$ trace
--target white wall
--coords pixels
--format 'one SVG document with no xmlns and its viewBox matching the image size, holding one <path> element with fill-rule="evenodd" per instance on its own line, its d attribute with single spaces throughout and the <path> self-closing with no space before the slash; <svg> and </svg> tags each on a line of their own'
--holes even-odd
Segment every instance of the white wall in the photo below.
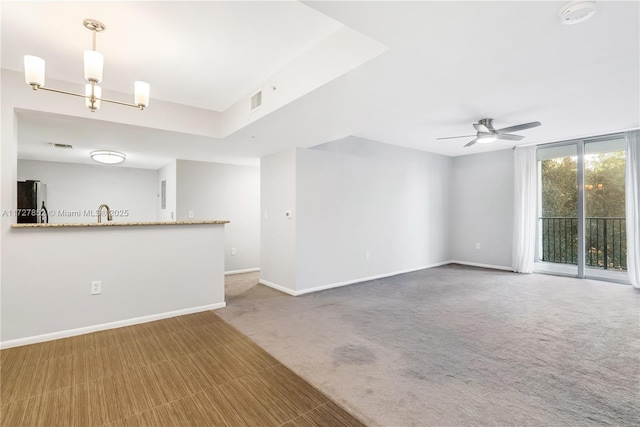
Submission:
<svg viewBox="0 0 640 427">
<path fill-rule="evenodd" d="M 224 306 L 223 247 L 224 225 L 168 225 L 162 226 L 83 227 L 10 229 L 13 242 L 10 250 L 3 251 L 2 312 L 1 335 L 4 346 L 8 342 L 126 320 L 183 310 L 211 308 Z M 102 280 L 102 295 L 90 295 L 90 283 L 95 280 Z"/>
<path fill-rule="evenodd" d="M 230 221 L 225 230 L 225 271 L 230 272 L 260 268 L 260 168 L 253 166 L 241 166 L 197 161 L 177 160 L 176 176 L 177 212 L 177 220 L 197 220 L 222 219 Z M 193 212 L 193 218 L 189 218 L 189 211 Z M 232 248 L 235 248 L 236 254 L 232 254 Z"/>
<path fill-rule="evenodd" d="M 296 289 L 296 223 L 297 219 L 296 204 L 296 149 L 290 149 L 283 152 L 261 158 L 260 176 L 261 188 L 260 194 L 261 206 L 261 236 L 260 240 L 261 256 L 261 265 L 260 280 L 264 283 L 277 287 L 286 292 L 295 293 Z M 292 218 L 285 218 L 285 211 L 292 211 Z"/>
<path fill-rule="evenodd" d="M 507 268 L 511 266 L 513 227 L 513 205 L 514 183 L 513 150 L 509 149 L 487 153 L 462 156 L 453 158 L 451 218 L 451 256 L 453 260 Z M 480 243 L 480 249 L 475 248 L 476 243 Z"/>
<path fill-rule="evenodd" d="M 358 138 L 349 137 L 307 150 L 300 150 L 298 154 L 296 199 L 297 211 L 297 290 L 302 291 L 341 282 L 358 280 L 369 277 L 417 269 L 448 261 L 447 237 L 450 159 L 446 157 Z"/>
<path fill-rule="evenodd" d="M 166 208 L 162 210 L 161 201 L 161 197 L 158 198 L 157 207 L 157 216 L 160 221 L 175 221 L 176 217 L 176 202 L 177 204 L 176 193 L 177 186 L 176 181 L 176 160 L 174 160 L 158 170 L 157 183 L 157 188 L 158 194 L 161 194 L 161 182 L 166 180 Z"/>
<path fill-rule="evenodd" d="M 11 216 L 1 216 L 0 221 L 0 309 L 1 337 L 3 341 L 112 319 L 116 321 L 172 310 L 205 305 L 220 299 L 202 284 L 222 280 L 223 267 L 208 267 L 223 259 L 223 253 L 216 253 L 216 243 L 222 249 L 223 227 L 213 236 L 196 228 L 191 229 L 177 228 L 175 237 L 167 233 L 167 228 L 153 229 L 148 235 L 137 234 L 130 228 L 117 230 L 113 227 L 88 230 L 78 229 L 49 230 L 49 234 L 32 230 L 20 233 L 10 227 L 17 220 Z M 0 142 L 0 211 L 16 209 L 17 153 L 17 108 L 88 117 L 92 114 L 75 97 L 51 96 L 30 90 L 20 73 L 1 69 Z M 219 135 L 219 114 L 175 104 L 152 100 L 153 107 L 140 114 L 133 114 L 126 108 L 100 108 L 101 120 L 204 135 Z M 117 301 L 105 298 L 99 303 L 78 300 L 88 292 L 87 278 L 100 279 L 97 274 L 109 281 L 115 278 L 122 288 Z M 129 269 L 135 269 L 141 259 L 152 262 L 153 267 L 166 266 L 173 272 L 164 275 L 153 269 L 147 275 L 140 273 L 129 275 Z M 79 86 L 52 80 L 51 86 L 78 91 Z M 113 266 L 113 260 L 124 268 L 117 269 L 121 276 L 108 276 L 104 270 Z M 167 241 L 176 240 L 176 246 L 167 247 Z M 186 232 L 184 241 L 179 235 Z M 207 244 L 201 243 L 209 237 Z M 194 264 L 188 259 L 193 256 Z"/>
<path fill-rule="evenodd" d="M 348 27 L 340 26 L 335 32 L 301 56 L 295 59 L 271 76 L 253 91 L 237 101 L 222 113 L 222 136 L 226 136 L 259 119 L 359 66 L 387 50 L 384 45 Z M 262 92 L 262 105 L 258 110 L 250 111 L 250 99 L 260 88 Z"/>
<path fill-rule="evenodd" d="M 156 205 L 158 193 L 156 189 L 157 171 L 104 165 L 93 165 L 27 160 L 18 160 L 17 180 L 39 180 L 47 185 L 47 208 L 49 212 L 50 223 L 96 223 L 97 218 L 88 213 L 85 217 L 85 210 L 95 212 L 101 204 L 106 203 L 114 213 L 113 222 L 157 221 Z M 128 215 L 119 215 L 121 211 L 127 210 Z M 81 216 L 74 216 L 78 211 Z"/>
<path fill-rule="evenodd" d="M 261 280 L 298 294 L 337 284 L 417 269 L 444 262 L 449 259 L 448 234 L 449 179 L 451 164 L 450 158 L 353 137 L 349 137 L 310 149 L 300 149 L 262 158 L 262 211 L 268 211 L 269 219 L 263 219 L 262 271 Z M 295 205 L 292 221 L 286 219 L 283 212 Z M 295 240 L 295 251 L 290 247 Z"/>
</svg>

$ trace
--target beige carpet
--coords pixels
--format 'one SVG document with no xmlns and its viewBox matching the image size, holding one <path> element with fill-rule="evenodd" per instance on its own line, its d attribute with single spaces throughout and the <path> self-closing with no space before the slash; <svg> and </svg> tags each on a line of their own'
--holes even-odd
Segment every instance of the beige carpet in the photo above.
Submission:
<svg viewBox="0 0 640 427">
<path fill-rule="evenodd" d="M 228 277 L 227 307 L 216 312 L 289 367 L 372 426 L 472 426 L 476 425 L 545 426 L 640 426 L 640 292 L 629 286 L 545 275 L 525 275 L 450 265 L 293 298 L 257 284 L 258 273 Z"/>
</svg>

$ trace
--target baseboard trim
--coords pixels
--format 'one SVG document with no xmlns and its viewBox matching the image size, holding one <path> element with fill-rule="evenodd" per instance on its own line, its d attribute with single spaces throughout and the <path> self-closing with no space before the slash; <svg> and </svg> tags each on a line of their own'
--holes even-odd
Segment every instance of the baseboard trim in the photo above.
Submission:
<svg viewBox="0 0 640 427">
<path fill-rule="evenodd" d="M 259 279 L 259 283 L 292 296 L 297 296 L 320 291 L 349 285 L 369 281 L 398 275 L 435 267 L 452 264 L 458 264 L 482 268 L 506 271 L 513 271 L 511 267 L 469 262 L 456 260 L 445 261 L 409 269 L 402 270 L 346 281 L 333 283 L 302 290 L 293 290 L 269 281 L 263 279 Z"/>
<path fill-rule="evenodd" d="M 272 282 L 261 279 L 259 279 L 259 283 L 274 289 L 292 296 L 298 296 L 297 292 Z"/>
<path fill-rule="evenodd" d="M 226 276 L 228 275 L 232 275 L 245 273 L 261 271 L 259 267 L 256 268 L 242 269 L 239 270 L 225 271 L 224 275 Z"/>
<path fill-rule="evenodd" d="M 274 289 L 285 293 L 292 296 L 297 296 L 320 291 L 354 284 L 398 275 L 449 264 L 451 261 L 446 261 L 428 265 L 402 270 L 361 278 L 346 281 L 338 282 L 297 291 L 284 287 L 275 283 L 260 279 L 258 282 Z"/>
<path fill-rule="evenodd" d="M 0 342 L 0 349 L 4 349 L 14 347 L 27 345 L 85 334 L 110 329 L 154 321 L 172 317 L 217 309 L 226 307 L 226 302 L 212 304 L 167 312 L 144 316 L 79 328 L 50 333 Z"/>
<path fill-rule="evenodd" d="M 363 282 L 404 274 L 421 270 L 440 266 L 448 264 L 448 261 L 444 262 L 438 263 L 428 265 L 381 274 L 372 276 L 334 283 L 296 291 L 296 296 L 319 291 L 340 287 Z"/>
<path fill-rule="evenodd" d="M 459 264 L 463 265 L 476 267 L 489 269 L 493 269 L 513 272 L 513 268 L 504 266 L 495 265 L 479 263 L 469 262 L 457 260 L 451 260 L 446 263 L 449 264 Z"/>
</svg>

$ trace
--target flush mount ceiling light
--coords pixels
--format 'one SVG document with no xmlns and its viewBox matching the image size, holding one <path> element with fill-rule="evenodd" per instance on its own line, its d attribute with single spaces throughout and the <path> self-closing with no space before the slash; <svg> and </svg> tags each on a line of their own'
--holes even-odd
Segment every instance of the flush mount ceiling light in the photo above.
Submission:
<svg viewBox="0 0 640 427">
<path fill-rule="evenodd" d="M 24 55 L 25 81 L 35 90 L 43 90 L 75 96 L 85 98 L 85 105 L 93 112 L 100 107 L 100 101 L 138 108 L 142 110 L 149 105 L 149 100 L 150 84 L 137 80 L 134 85 L 134 103 L 132 104 L 102 98 L 101 87 L 97 85 L 102 81 L 103 67 L 104 59 L 102 54 L 96 51 L 96 33 L 106 30 L 104 24 L 92 19 L 85 19 L 82 24 L 93 33 L 93 41 L 92 50 L 84 50 L 84 76 L 87 81 L 84 94 L 76 93 L 50 88 L 44 86 L 45 74 L 45 61 L 41 58 L 29 55 Z"/>
<path fill-rule="evenodd" d="M 596 10 L 595 2 L 591 1 L 574 1 L 562 7 L 559 13 L 562 24 L 571 25 L 582 22 L 590 18 L 595 14 Z"/>
<path fill-rule="evenodd" d="M 90 153 L 91 158 L 95 161 L 100 163 L 107 164 L 117 164 L 123 162 L 126 158 L 125 154 L 116 151 L 106 150 L 98 150 Z"/>
</svg>

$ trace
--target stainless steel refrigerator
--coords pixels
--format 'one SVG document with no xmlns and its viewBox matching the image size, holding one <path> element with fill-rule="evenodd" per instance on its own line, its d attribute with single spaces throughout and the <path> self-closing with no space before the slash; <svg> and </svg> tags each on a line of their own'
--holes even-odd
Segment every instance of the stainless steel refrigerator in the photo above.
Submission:
<svg viewBox="0 0 640 427">
<path fill-rule="evenodd" d="M 48 213 L 46 205 L 46 196 L 47 190 L 46 185 L 36 180 L 28 180 L 24 181 L 18 181 L 17 186 L 18 191 L 17 204 L 17 223 L 48 223 Z"/>
</svg>

